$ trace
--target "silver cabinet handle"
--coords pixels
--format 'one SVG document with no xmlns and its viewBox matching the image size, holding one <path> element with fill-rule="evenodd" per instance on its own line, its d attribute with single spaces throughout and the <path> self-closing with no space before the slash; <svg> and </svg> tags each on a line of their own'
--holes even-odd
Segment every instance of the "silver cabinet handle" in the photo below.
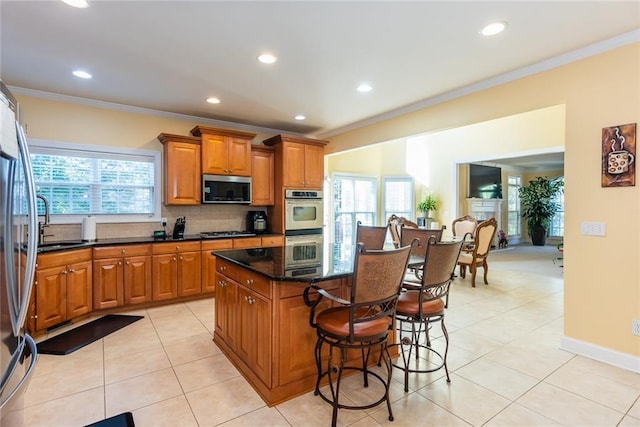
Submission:
<svg viewBox="0 0 640 427">
<path fill-rule="evenodd" d="M 246 279 L 246 281 L 247 285 L 251 285 L 249 286 L 253 285 L 254 281 L 253 279 Z"/>
</svg>

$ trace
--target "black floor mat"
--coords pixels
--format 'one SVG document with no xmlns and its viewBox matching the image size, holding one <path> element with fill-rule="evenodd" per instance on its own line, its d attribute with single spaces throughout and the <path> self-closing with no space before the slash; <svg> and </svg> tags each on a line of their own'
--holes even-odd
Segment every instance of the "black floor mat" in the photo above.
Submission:
<svg viewBox="0 0 640 427">
<path fill-rule="evenodd" d="M 134 322 L 143 318 L 145 316 L 117 315 L 106 315 L 106 316 L 85 324 L 73 329 L 51 338 L 37 344 L 38 352 L 42 354 L 63 355 L 69 354 L 126 326 Z"/>
<path fill-rule="evenodd" d="M 126 412 L 95 423 L 85 426 L 86 427 L 135 427 L 132 414 L 131 412 Z"/>
</svg>

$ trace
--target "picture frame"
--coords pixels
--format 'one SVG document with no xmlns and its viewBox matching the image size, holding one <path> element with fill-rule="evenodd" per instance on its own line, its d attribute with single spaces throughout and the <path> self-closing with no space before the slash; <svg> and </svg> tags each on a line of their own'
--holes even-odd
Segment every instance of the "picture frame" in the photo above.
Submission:
<svg viewBox="0 0 640 427">
<path fill-rule="evenodd" d="M 626 124 L 602 128 L 602 138 L 601 142 L 602 148 L 602 164 L 601 187 L 618 187 L 635 186 L 636 134 L 636 123 Z"/>
</svg>

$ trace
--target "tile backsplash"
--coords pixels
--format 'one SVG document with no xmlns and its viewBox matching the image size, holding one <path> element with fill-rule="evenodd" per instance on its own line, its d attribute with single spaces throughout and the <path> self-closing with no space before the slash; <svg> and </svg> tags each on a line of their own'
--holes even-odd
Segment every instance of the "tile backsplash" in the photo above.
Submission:
<svg viewBox="0 0 640 427">
<path fill-rule="evenodd" d="M 199 206 L 162 206 L 162 216 L 167 218 L 167 232 L 170 236 L 177 217 L 186 216 L 186 225 L 185 234 L 191 235 L 206 231 L 246 230 L 246 215 L 249 210 L 267 210 L 263 207 L 251 207 L 243 205 L 201 205 Z M 97 221 L 97 239 L 129 237 L 152 237 L 154 230 L 162 230 L 161 222 L 110 223 Z M 82 235 L 82 224 L 55 224 L 55 218 L 52 218 L 53 222 L 45 231 L 46 236 L 45 241 L 71 240 L 80 240 Z"/>
</svg>

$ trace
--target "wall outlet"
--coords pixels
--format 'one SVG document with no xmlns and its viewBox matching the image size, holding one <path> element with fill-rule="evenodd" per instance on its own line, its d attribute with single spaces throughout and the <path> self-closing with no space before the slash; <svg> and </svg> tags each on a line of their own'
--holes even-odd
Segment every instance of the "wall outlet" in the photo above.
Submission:
<svg viewBox="0 0 640 427">
<path fill-rule="evenodd" d="M 161 224 L 164 228 L 167 224 L 167 219 L 166 217 L 162 217 L 161 220 Z"/>
<path fill-rule="evenodd" d="M 640 319 L 636 319 L 632 320 L 632 333 L 633 335 L 640 336 Z"/>
</svg>

